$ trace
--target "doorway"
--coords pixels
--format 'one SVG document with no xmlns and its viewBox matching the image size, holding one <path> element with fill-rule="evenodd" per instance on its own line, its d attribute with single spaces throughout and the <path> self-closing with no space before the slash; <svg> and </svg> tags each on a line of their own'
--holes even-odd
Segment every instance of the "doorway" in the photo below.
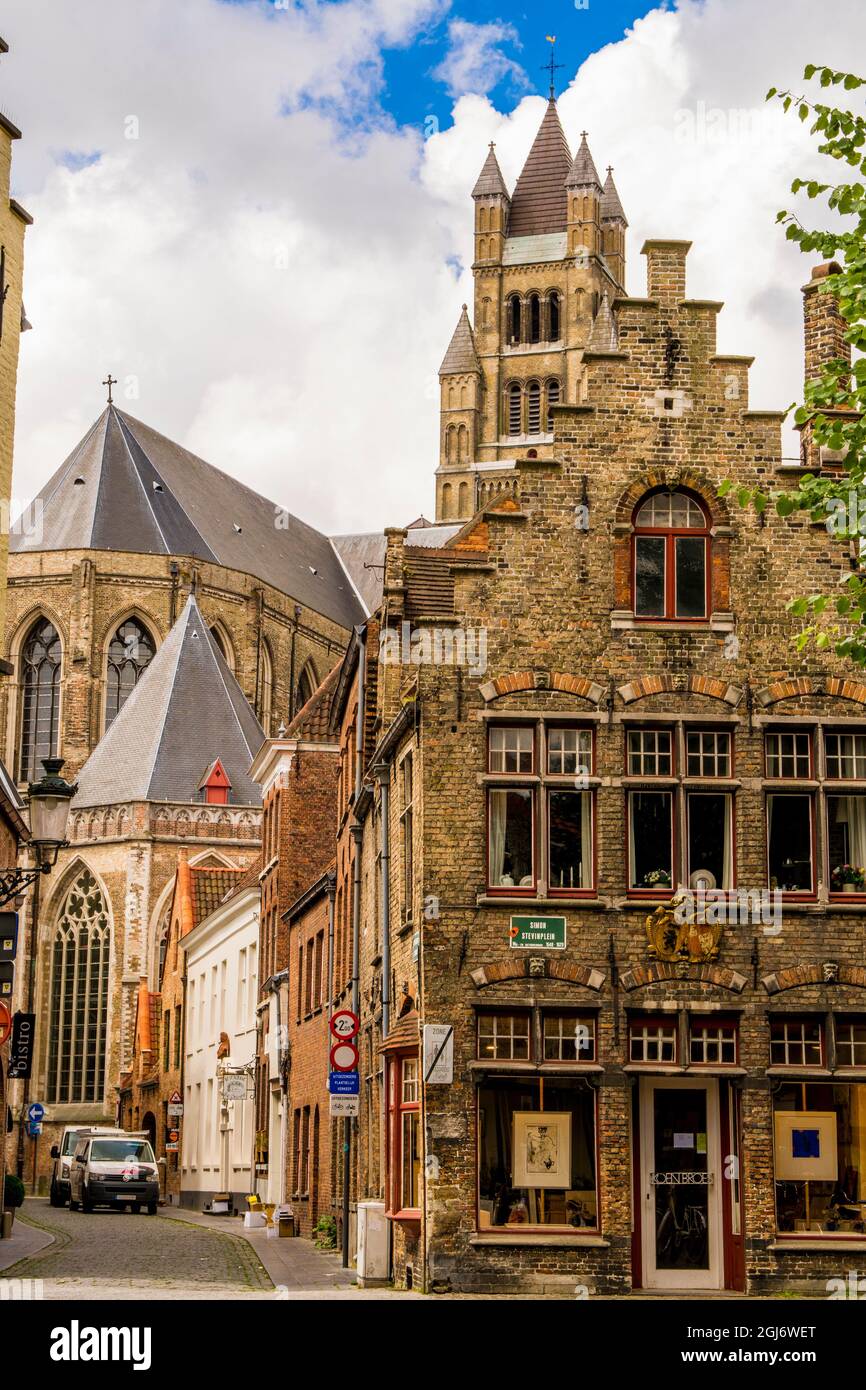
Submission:
<svg viewBox="0 0 866 1390">
<path fill-rule="evenodd" d="M 714 1079 L 642 1077 L 640 1113 L 640 1182 L 643 1287 L 664 1289 L 711 1289 L 724 1287 L 724 1264 L 722 1244 L 722 1187 L 718 1081 Z"/>
</svg>

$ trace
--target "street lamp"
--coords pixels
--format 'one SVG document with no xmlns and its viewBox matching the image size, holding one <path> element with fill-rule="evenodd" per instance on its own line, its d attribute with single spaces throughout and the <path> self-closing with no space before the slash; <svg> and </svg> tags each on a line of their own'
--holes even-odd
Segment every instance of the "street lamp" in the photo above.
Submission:
<svg viewBox="0 0 866 1390">
<path fill-rule="evenodd" d="M 37 862 L 33 868 L 18 867 L 0 871 L 0 905 L 18 896 L 43 873 L 48 873 L 57 861 L 59 850 L 66 845 L 66 830 L 71 800 L 77 789 L 77 784 L 69 784 L 60 775 L 64 759 L 48 758 L 43 760 L 45 774 L 39 782 L 29 783 L 30 843 Z"/>
</svg>

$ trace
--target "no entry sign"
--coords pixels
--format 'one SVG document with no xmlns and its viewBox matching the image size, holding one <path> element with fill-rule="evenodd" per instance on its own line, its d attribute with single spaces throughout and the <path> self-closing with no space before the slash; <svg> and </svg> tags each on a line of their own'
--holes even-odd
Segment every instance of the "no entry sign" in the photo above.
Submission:
<svg viewBox="0 0 866 1390">
<path fill-rule="evenodd" d="M 12 1030 L 12 1017 L 8 1006 L 0 999 L 0 1045 L 4 1044 L 8 1039 Z"/>
</svg>

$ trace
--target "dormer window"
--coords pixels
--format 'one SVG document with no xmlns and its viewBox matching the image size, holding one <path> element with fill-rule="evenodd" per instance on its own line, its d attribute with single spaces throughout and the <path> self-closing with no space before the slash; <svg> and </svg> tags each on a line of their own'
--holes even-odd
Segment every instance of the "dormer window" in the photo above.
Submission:
<svg viewBox="0 0 866 1390">
<path fill-rule="evenodd" d="M 660 491 L 652 494 L 639 505 L 634 520 L 633 592 L 635 617 L 642 619 L 693 621 L 705 619 L 708 612 L 708 589 L 710 536 L 708 519 L 701 504 L 689 494 L 679 491 Z"/>
<path fill-rule="evenodd" d="M 216 759 L 210 766 L 199 784 L 199 791 L 202 799 L 206 804 L 217 805 L 224 805 L 228 804 L 231 785 L 228 775 L 219 759 Z"/>
</svg>

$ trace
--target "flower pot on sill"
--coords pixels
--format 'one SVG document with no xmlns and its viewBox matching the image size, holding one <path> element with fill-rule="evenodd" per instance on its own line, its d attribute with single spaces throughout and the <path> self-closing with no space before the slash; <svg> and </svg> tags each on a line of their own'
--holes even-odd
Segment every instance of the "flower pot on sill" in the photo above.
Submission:
<svg viewBox="0 0 866 1390">
<path fill-rule="evenodd" d="M 844 893 L 855 893 L 857 890 L 857 885 L 852 882 L 845 882 L 842 886 Z"/>
</svg>

